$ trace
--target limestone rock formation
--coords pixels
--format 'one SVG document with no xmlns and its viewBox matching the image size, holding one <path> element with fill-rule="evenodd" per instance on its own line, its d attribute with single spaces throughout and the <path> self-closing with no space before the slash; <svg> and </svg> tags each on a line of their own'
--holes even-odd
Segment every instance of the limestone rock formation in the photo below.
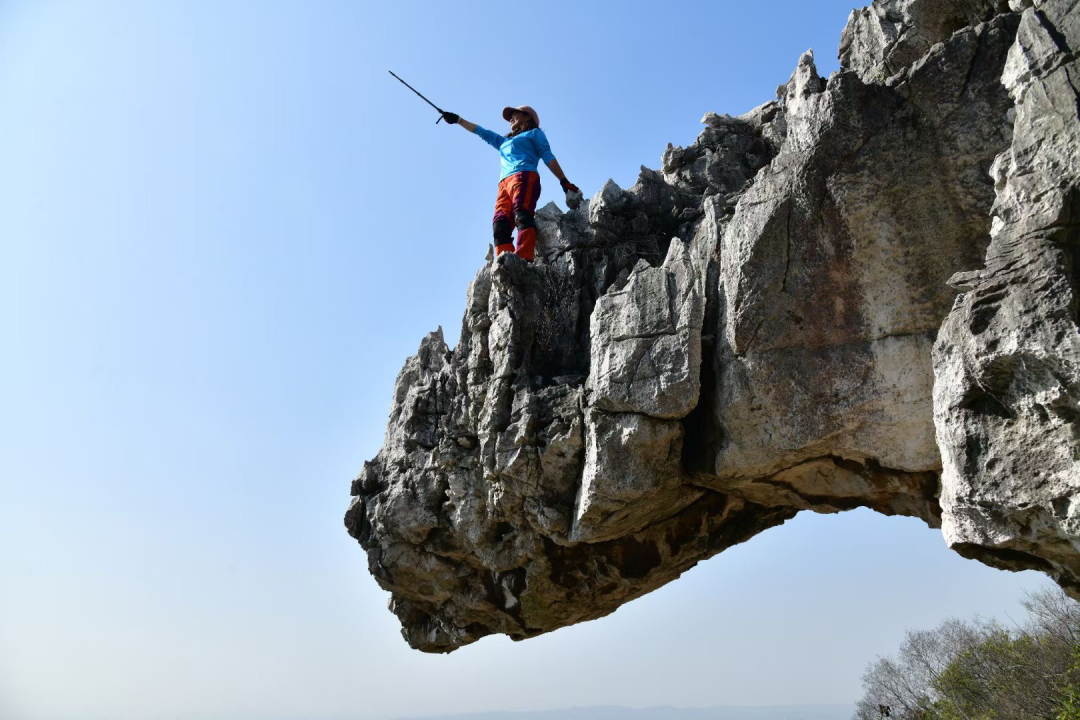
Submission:
<svg viewBox="0 0 1080 720">
<path fill-rule="evenodd" d="M 398 377 L 383 448 L 355 479 L 346 519 L 413 648 L 444 653 L 495 632 L 521 639 L 601 616 L 675 578 L 694 564 L 806 510 L 829 513 L 860 507 L 924 519 L 959 552 L 999 567 L 1042 569 L 1080 598 L 1080 274 L 1080 123 L 1078 119 L 1080 16 L 1075 0 L 882 0 L 852 14 L 841 41 L 841 71 L 819 78 L 809 51 L 773 100 L 739 117 L 707 113 L 702 134 L 687 148 L 667 147 L 659 171 L 645 168 L 628 191 L 609 181 L 593 198 L 567 214 L 550 205 L 538 212 L 538 259 L 532 266 L 506 254 L 480 270 L 469 289 L 459 344 L 451 351 L 439 331 L 428 335 Z"/>
<path fill-rule="evenodd" d="M 1002 80 L 1014 104 L 1012 141 L 995 160 L 991 172 L 996 188 L 990 243 L 983 266 L 955 274 L 949 283 L 961 291 L 939 334 L 934 350 L 934 412 L 943 465 L 941 500 L 946 540 L 960 553 L 1006 569 L 1043 569 L 1075 597 L 1080 596 L 1080 336 L 1078 321 L 1080 299 L 1080 68 L 1075 49 L 1080 47 L 1080 9 L 1075 1 L 1055 0 L 1024 9 L 1015 41 L 1009 51 Z"/>
</svg>

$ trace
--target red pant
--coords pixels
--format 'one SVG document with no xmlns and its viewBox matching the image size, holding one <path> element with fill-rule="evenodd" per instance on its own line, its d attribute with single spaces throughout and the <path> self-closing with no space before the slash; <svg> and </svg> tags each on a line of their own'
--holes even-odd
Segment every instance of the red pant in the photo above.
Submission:
<svg viewBox="0 0 1080 720">
<path fill-rule="evenodd" d="M 533 261 L 536 235 L 534 215 L 541 189 L 539 175 L 536 171 L 523 171 L 509 176 L 500 181 L 493 222 L 493 230 L 496 255 L 514 251 L 512 236 L 514 226 L 518 227 L 517 248 L 516 253 L 525 260 Z"/>
</svg>

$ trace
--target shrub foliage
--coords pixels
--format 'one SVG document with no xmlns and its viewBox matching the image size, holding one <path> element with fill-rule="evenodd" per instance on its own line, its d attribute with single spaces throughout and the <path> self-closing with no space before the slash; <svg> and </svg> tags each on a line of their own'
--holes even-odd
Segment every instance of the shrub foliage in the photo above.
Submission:
<svg viewBox="0 0 1080 720">
<path fill-rule="evenodd" d="M 1080 720 L 1080 605 L 1056 587 L 1029 594 L 1023 603 L 1029 615 L 1025 625 L 1011 629 L 995 621 L 948 620 L 932 631 L 908 631 L 896 657 L 881 657 L 869 665 L 863 677 L 863 695 L 856 707 L 856 720 L 985 720 Z"/>
</svg>

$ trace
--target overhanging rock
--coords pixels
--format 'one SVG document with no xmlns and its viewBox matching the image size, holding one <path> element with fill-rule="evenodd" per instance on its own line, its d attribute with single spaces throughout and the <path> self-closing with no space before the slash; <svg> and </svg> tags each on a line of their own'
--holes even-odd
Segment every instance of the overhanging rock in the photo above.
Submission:
<svg viewBox="0 0 1080 720">
<path fill-rule="evenodd" d="M 469 288 L 460 341 L 453 351 L 433 332 L 399 374 L 383 448 L 354 481 L 345 525 L 367 550 L 370 572 L 387 591 L 411 646 L 443 653 L 495 632 L 521 639 L 603 615 L 677 577 L 694 564 L 806 510 L 829 513 L 860 507 L 919 518 L 942 531 L 954 550 L 1000 568 L 1042 570 L 1080 598 L 1080 335 L 1077 324 L 1080 247 L 1080 122 L 1077 117 L 1080 23 L 1070 2 L 889 0 L 852 13 L 841 42 L 841 70 L 825 81 L 807 52 L 775 99 L 739 117 L 707 113 L 702 134 L 689 148 L 667 147 L 659 171 L 645 169 L 629 191 L 610 182 L 584 206 L 565 215 L 552 205 L 538 211 L 538 259 L 532 267 L 510 255 L 482 268 Z"/>
</svg>

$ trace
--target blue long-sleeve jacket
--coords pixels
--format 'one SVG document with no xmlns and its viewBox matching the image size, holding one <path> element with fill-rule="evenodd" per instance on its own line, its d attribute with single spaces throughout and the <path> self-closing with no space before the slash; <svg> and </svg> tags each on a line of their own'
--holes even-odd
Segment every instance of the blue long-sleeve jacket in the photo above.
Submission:
<svg viewBox="0 0 1080 720">
<path fill-rule="evenodd" d="M 547 165 L 555 159 L 544 132 L 538 127 L 507 138 L 477 125 L 474 133 L 500 151 L 501 173 L 500 180 L 514 173 L 525 171 L 537 171 L 538 163 L 541 158 Z"/>
</svg>

